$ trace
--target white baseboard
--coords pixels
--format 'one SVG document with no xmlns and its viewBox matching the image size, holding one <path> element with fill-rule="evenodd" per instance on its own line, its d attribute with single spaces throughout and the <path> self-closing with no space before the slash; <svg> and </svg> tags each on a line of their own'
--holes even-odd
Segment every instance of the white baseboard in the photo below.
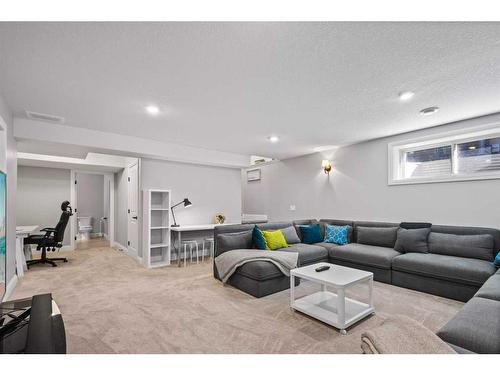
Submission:
<svg viewBox="0 0 500 375">
<path fill-rule="evenodd" d="M 59 251 L 61 252 L 72 251 L 74 250 L 72 246 L 70 245 L 65 245 L 61 247 Z"/>
<path fill-rule="evenodd" d="M 7 284 L 5 294 L 2 301 L 7 301 L 10 297 L 16 286 L 18 281 L 18 278 L 15 274 Z"/>
<path fill-rule="evenodd" d="M 117 248 L 118 250 L 122 251 L 129 256 L 134 259 L 139 263 L 142 264 L 142 258 L 137 255 L 137 253 L 131 252 L 128 248 L 121 244 L 115 241 L 111 245 L 111 247 Z"/>
</svg>

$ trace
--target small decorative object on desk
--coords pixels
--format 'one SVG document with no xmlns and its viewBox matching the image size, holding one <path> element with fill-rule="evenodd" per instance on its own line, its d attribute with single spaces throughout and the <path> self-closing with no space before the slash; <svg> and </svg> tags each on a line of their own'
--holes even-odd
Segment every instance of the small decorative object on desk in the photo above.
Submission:
<svg viewBox="0 0 500 375">
<path fill-rule="evenodd" d="M 215 215 L 214 220 L 215 224 L 222 224 L 224 223 L 226 218 L 225 217 L 222 213 L 219 213 Z"/>
</svg>

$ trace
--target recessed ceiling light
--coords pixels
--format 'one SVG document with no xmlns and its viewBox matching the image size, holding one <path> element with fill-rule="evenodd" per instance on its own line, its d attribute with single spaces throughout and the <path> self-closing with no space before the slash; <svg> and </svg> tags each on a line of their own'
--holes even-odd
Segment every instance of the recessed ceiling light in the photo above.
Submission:
<svg viewBox="0 0 500 375">
<path fill-rule="evenodd" d="M 414 92 L 410 91 L 399 92 L 399 99 L 402 101 L 406 101 L 410 99 L 414 96 Z"/>
<path fill-rule="evenodd" d="M 429 107 L 421 110 L 420 113 L 422 115 L 431 115 L 435 113 L 439 110 L 439 107 L 435 106 L 431 107 Z"/>
<path fill-rule="evenodd" d="M 160 111 L 158 107 L 154 105 L 148 105 L 150 106 L 146 106 L 145 109 L 149 114 L 153 115 L 157 115 Z"/>
<path fill-rule="evenodd" d="M 475 150 L 476 148 L 476 146 L 469 146 L 468 149 L 471 150 Z"/>
<path fill-rule="evenodd" d="M 271 143 L 275 143 L 279 141 L 279 137 L 277 136 L 269 136 L 268 139 Z"/>
</svg>

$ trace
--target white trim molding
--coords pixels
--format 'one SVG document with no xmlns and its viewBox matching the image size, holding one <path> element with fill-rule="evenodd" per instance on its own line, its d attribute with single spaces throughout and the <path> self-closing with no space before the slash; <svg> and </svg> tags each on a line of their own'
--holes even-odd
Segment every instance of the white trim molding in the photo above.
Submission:
<svg viewBox="0 0 500 375">
<path fill-rule="evenodd" d="M 18 279 L 17 275 L 14 275 L 7 284 L 6 287 L 5 293 L 2 302 L 7 301 L 10 297 L 16 286 L 17 285 Z"/>
<path fill-rule="evenodd" d="M 115 241 L 115 242 L 110 243 L 110 246 L 120 251 L 121 251 L 135 260 L 140 264 L 142 265 L 142 258 L 137 255 L 137 254 L 132 252 L 125 246 Z"/>
<path fill-rule="evenodd" d="M 396 185 L 449 182 L 480 180 L 500 179 L 500 170 L 495 170 L 467 173 L 460 173 L 457 166 L 458 160 L 458 143 L 464 143 L 478 141 L 483 139 L 500 137 L 500 122 L 483 126 L 459 130 L 422 137 L 393 142 L 388 144 L 388 185 Z M 408 152 L 428 149 L 443 146 L 451 146 L 451 166 L 449 174 L 444 174 L 439 176 L 419 177 L 404 177 L 404 155 Z"/>
</svg>

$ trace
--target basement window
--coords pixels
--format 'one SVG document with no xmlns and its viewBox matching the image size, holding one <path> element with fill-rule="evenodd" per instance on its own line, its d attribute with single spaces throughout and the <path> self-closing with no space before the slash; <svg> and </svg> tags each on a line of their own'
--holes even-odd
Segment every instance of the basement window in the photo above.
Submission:
<svg viewBox="0 0 500 375">
<path fill-rule="evenodd" d="M 439 136 L 401 143 L 389 143 L 389 185 L 457 181 L 491 179 L 500 179 L 500 128 L 496 128 L 473 132 L 463 132 L 445 136 Z"/>
</svg>

